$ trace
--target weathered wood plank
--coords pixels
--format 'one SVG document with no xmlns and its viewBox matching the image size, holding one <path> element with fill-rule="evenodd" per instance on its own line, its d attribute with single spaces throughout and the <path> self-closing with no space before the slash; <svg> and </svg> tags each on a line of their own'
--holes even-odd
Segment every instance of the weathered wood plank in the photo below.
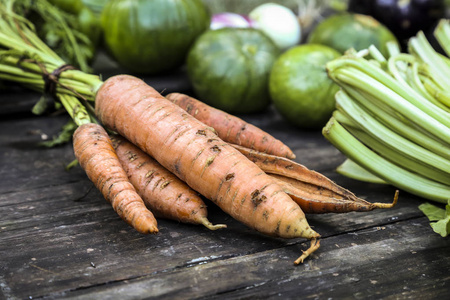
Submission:
<svg viewBox="0 0 450 300">
<path fill-rule="evenodd" d="M 87 179 L 81 182 L 45 187 L 0 195 L 0 215 L 5 216 L 0 222 L 0 257 L 2 257 L 3 283 L 10 290 L 10 294 L 20 298 L 41 296 L 56 292 L 63 293 L 82 287 L 86 289 L 109 282 L 120 282 L 155 274 L 161 274 L 173 270 L 187 268 L 214 259 L 223 259 L 270 251 L 285 248 L 289 249 L 276 262 L 286 269 L 307 245 L 302 239 L 284 240 L 265 237 L 247 228 L 228 217 L 211 203 L 208 203 L 211 221 L 229 224 L 229 229 L 211 232 L 200 226 L 185 225 L 163 220 L 159 221 L 160 233 L 156 236 L 145 236 L 136 232 L 119 219 L 99 193 L 94 189 L 80 201 L 89 183 Z M 368 228 L 372 229 L 385 224 L 416 218 L 421 215 L 414 204 L 406 202 L 391 210 L 380 210 L 369 213 L 334 214 L 308 216 L 311 225 L 324 236 L 322 245 L 328 244 L 328 237 L 336 236 Z M 263 260 L 263 264 L 271 265 L 273 262 Z"/>
<path fill-rule="evenodd" d="M 208 256 L 188 261 L 182 266 L 144 274 L 136 278 L 131 278 L 125 281 L 111 281 L 106 285 L 99 285 L 88 288 L 80 288 L 50 295 L 46 298 L 90 299 L 94 298 L 111 299 L 223 299 L 262 299 L 280 298 L 284 299 L 309 298 L 323 299 L 336 298 L 376 299 L 383 298 L 444 299 L 450 287 L 450 277 L 447 272 L 450 267 L 450 259 L 446 253 L 450 250 L 449 241 L 432 234 L 424 218 L 387 225 L 383 231 L 373 228 L 326 238 L 320 252 L 301 266 L 294 266 L 285 259 L 291 256 L 293 246 L 271 249 L 232 257 L 216 256 Z M 146 262 L 150 268 L 152 262 Z"/>
<path fill-rule="evenodd" d="M 70 143 L 60 147 L 50 148 L 40 147 L 38 143 L 44 140 L 42 137 L 46 137 L 50 138 L 58 133 L 63 125 L 67 122 L 68 118 L 65 116 L 51 117 L 31 117 L 5 122 L 0 122 L 0 179 L 0 192 L 2 193 L 31 189 L 41 186 L 46 186 L 56 184 L 60 184 L 79 180 L 85 177 L 84 173 L 80 170 L 74 169 L 69 172 L 65 171 L 65 166 L 75 159 Z"/>
<path fill-rule="evenodd" d="M 36 92 L 25 90 L 22 87 L 14 86 L 0 91 L 1 95 L 0 100 L 0 116 L 3 118 L 8 118 L 15 114 L 30 113 L 32 108 L 36 102 L 40 99 L 40 95 Z"/>
</svg>

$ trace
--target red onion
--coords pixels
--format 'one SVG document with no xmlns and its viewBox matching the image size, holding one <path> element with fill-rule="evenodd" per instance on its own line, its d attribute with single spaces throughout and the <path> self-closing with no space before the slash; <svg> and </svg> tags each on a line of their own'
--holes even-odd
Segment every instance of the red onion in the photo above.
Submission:
<svg viewBox="0 0 450 300">
<path fill-rule="evenodd" d="M 213 30 L 225 27 L 235 27 L 244 28 L 253 27 L 254 25 L 254 21 L 252 20 L 247 16 L 239 14 L 229 12 L 225 12 L 223 13 L 219 13 L 212 16 L 210 27 Z"/>
</svg>

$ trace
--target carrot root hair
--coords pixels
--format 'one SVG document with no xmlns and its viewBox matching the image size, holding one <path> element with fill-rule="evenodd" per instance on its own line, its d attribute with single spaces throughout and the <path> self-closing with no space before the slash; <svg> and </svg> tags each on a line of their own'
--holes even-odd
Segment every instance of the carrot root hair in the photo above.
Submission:
<svg viewBox="0 0 450 300">
<path fill-rule="evenodd" d="M 320 245 L 320 240 L 317 238 L 312 238 L 310 247 L 305 251 L 301 251 L 304 253 L 293 263 L 296 265 L 303 263 L 305 259 L 317 250 L 319 249 Z"/>
<path fill-rule="evenodd" d="M 211 230 L 216 230 L 220 229 L 227 228 L 227 225 L 225 224 L 212 224 L 207 218 L 203 218 L 201 221 L 201 224 L 205 226 L 207 228 Z"/>
<path fill-rule="evenodd" d="M 394 196 L 393 202 L 391 203 L 382 203 L 376 202 L 371 204 L 375 207 L 373 208 L 391 208 L 395 206 L 397 204 L 399 195 L 399 190 L 396 190 Z"/>
</svg>

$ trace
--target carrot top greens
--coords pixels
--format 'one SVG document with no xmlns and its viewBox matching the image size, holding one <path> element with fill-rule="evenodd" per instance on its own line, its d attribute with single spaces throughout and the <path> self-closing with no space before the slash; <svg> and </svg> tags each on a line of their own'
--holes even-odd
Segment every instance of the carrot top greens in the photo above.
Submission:
<svg viewBox="0 0 450 300">
<path fill-rule="evenodd" d="M 93 101 L 96 93 L 102 82 L 98 76 L 85 73 L 70 66 L 37 36 L 34 25 L 20 14 L 21 8 L 18 1 L 12 0 L 8 0 L 0 2 L 0 79 L 17 82 L 28 88 L 44 93 L 44 98 L 35 105 L 34 112 L 39 113 L 43 111 L 48 98 L 53 99 L 56 107 L 62 105 L 77 125 L 95 121 L 92 108 L 88 101 Z"/>
<path fill-rule="evenodd" d="M 431 222 L 431 226 L 435 232 L 439 234 L 444 237 L 450 234 L 450 199 L 446 206 L 445 210 L 437 206 L 430 203 L 425 203 L 420 205 L 419 208 L 428 218 Z"/>
</svg>

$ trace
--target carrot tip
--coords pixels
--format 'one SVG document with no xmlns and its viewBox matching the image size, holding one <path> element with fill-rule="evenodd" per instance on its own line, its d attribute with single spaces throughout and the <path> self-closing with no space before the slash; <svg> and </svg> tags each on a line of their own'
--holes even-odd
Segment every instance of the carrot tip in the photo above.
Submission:
<svg viewBox="0 0 450 300">
<path fill-rule="evenodd" d="M 225 228 L 227 228 L 227 225 L 223 224 L 215 224 L 215 225 L 211 223 L 208 219 L 204 218 L 203 218 L 201 222 L 205 227 L 211 230 L 215 230 Z"/>
<path fill-rule="evenodd" d="M 136 228 L 138 231 L 144 234 L 157 234 L 159 232 L 158 228 L 154 226 L 150 226 L 150 227 L 142 229 L 138 229 Z"/>
<path fill-rule="evenodd" d="M 316 238 L 312 238 L 311 241 L 311 246 L 305 251 L 302 250 L 303 254 L 293 263 L 296 265 L 303 263 L 303 261 L 320 247 L 320 240 Z"/>
</svg>

